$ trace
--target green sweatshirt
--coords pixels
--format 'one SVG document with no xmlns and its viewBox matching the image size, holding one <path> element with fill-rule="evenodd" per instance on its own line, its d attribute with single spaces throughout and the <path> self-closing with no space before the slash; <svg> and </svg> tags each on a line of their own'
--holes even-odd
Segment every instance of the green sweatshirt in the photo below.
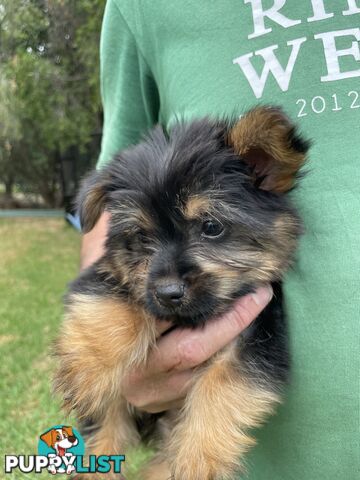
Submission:
<svg viewBox="0 0 360 480">
<path fill-rule="evenodd" d="M 105 115 L 103 140 L 99 166 L 104 165 L 115 151 L 138 141 L 143 132 L 157 122 L 169 125 L 177 117 L 189 118 L 206 115 L 240 114 L 258 103 L 281 105 L 299 125 L 304 135 L 314 140 L 308 174 L 293 194 L 306 224 L 306 233 L 302 239 L 296 266 L 287 276 L 285 283 L 286 308 L 289 320 L 292 358 L 292 377 L 285 403 L 268 423 L 256 433 L 258 444 L 248 456 L 247 480 L 354 480 L 360 477 L 359 331 L 360 309 L 360 120 L 360 0 L 176 0 L 108 0 L 103 25 L 101 48 L 102 91 Z"/>
</svg>

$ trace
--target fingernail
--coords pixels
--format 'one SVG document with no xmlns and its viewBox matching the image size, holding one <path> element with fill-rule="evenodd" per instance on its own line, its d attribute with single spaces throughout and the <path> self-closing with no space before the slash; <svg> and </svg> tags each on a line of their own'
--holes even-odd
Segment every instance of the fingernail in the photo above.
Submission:
<svg viewBox="0 0 360 480">
<path fill-rule="evenodd" d="M 254 301 L 257 305 L 262 307 L 267 305 L 271 299 L 273 295 L 273 291 L 270 285 L 268 286 L 259 288 L 253 293 L 251 295 Z"/>
</svg>

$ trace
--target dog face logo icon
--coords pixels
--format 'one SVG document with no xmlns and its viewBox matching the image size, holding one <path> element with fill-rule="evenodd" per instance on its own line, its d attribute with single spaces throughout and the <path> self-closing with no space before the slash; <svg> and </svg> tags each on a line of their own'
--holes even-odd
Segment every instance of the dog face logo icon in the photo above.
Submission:
<svg viewBox="0 0 360 480">
<path fill-rule="evenodd" d="M 51 474 L 63 473 L 70 474 L 75 471 L 75 465 L 76 455 L 84 453 L 82 448 L 83 442 L 80 434 L 72 428 L 74 427 L 61 425 L 63 426 L 56 426 L 48 430 L 41 435 L 40 434 L 39 452 L 47 455 L 48 459 L 54 461 L 49 463 L 48 469 Z M 79 453 L 79 446 L 81 451 Z"/>
<path fill-rule="evenodd" d="M 97 478 L 101 478 L 96 474 L 120 474 L 122 469 L 122 464 L 125 460 L 125 455 L 114 455 L 105 453 L 100 455 L 90 455 L 84 459 L 85 451 L 85 443 L 80 433 L 74 428 L 70 426 L 60 425 L 56 425 L 44 431 L 39 437 L 38 446 L 38 455 L 13 454 L 5 455 L 5 473 L 10 474 L 17 470 L 25 474 L 34 473 L 41 473 L 46 470 L 53 475 L 60 474 L 65 474 L 70 475 L 74 473 L 88 475 L 89 480 L 93 480 L 95 473 Z"/>
<path fill-rule="evenodd" d="M 78 440 L 74 434 L 72 427 L 64 426 L 60 428 L 54 428 L 43 434 L 40 437 L 48 446 L 53 448 L 58 456 L 65 456 L 68 449 L 78 444 Z"/>
</svg>

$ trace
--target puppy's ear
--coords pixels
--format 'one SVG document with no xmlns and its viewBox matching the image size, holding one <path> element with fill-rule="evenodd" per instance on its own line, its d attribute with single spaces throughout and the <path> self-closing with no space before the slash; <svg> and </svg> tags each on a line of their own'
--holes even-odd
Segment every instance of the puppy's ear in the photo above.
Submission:
<svg viewBox="0 0 360 480">
<path fill-rule="evenodd" d="M 66 432 L 68 436 L 74 436 L 72 427 L 67 426 L 63 426 L 62 429 Z"/>
<path fill-rule="evenodd" d="M 52 429 L 47 432 L 41 435 L 40 438 L 42 440 L 45 442 L 47 446 L 52 447 L 54 444 L 55 443 L 54 438 L 54 432 L 56 436 L 56 431 L 53 430 L 55 429 Z"/>
<path fill-rule="evenodd" d="M 101 214 L 105 209 L 108 198 L 108 194 L 111 183 L 111 179 L 107 172 L 108 171 L 93 171 L 83 180 L 78 193 L 76 201 L 77 212 L 79 213 L 82 230 L 83 234 L 89 232 L 95 225 Z"/>
<path fill-rule="evenodd" d="M 102 179 L 102 175 L 99 171 L 94 171 L 84 179 L 81 185 L 76 201 L 77 210 L 79 214 L 82 231 L 85 233 L 89 232 L 94 226 L 100 215 L 104 211 L 106 200 L 106 191 Z"/>
<path fill-rule="evenodd" d="M 281 109 L 270 107 L 257 107 L 246 114 L 232 127 L 228 134 L 228 142 L 239 156 L 249 165 L 254 177 L 254 184 L 264 190 L 280 193 L 288 192 L 294 185 L 299 171 L 306 161 L 306 155 L 310 144 L 299 136 L 295 127 Z"/>
</svg>

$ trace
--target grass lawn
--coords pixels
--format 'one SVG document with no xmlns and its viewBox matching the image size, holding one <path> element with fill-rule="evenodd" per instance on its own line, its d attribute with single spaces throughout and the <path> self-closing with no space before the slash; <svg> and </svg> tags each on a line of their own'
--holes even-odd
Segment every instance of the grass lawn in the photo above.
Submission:
<svg viewBox="0 0 360 480">
<path fill-rule="evenodd" d="M 5 454 L 37 454 L 37 444 L 41 433 L 53 425 L 65 423 L 77 427 L 74 419 L 64 416 L 57 401 L 51 394 L 51 374 L 53 363 L 49 355 L 50 345 L 60 327 L 62 312 L 62 297 L 68 281 L 75 277 L 78 270 L 78 257 L 80 237 L 77 232 L 66 225 L 62 219 L 18 219 L 0 220 L 0 380 L 1 384 L 0 413 L 1 463 Z M 130 472 L 128 479 L 136 479 L 136 465 L 146 457 L 146 451 L 138 450 L 132 459 L 132 466 L 127 462 Z M 40 475 L 18 473 L 5 475 L 3 465 L 1 464 L 0 479 L 37 479 Z M 46 473 L 42 478 L 54 478 Z"/>
</svg>

